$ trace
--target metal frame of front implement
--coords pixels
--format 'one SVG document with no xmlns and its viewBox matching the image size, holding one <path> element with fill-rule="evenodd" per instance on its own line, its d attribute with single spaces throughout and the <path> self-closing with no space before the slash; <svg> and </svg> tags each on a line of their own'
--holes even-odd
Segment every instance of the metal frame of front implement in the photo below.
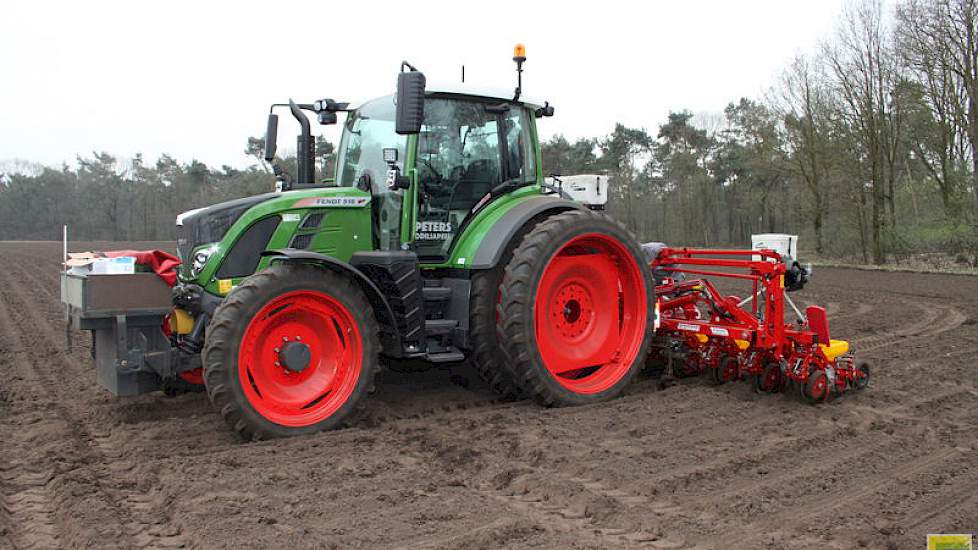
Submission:
<svg viewBox="0 0 978 550">
<path fill-rule="evenodd" d="M 834 392 L 839 394 L 851 387 L 862 389 L 868 381 L 868 368 L 856 367 L 846 342 L 829 338 L 825 310 L 818 306 L 809 306 L 806 318 L 794 324 L 784 322 L 786 300 L 785 277 L 788 270 L 780 254 L 771 250 L 663 248 L 650 263 L 654 272 L 665 275 L 656 289 L 660 319 L 656 350 L 670 365 L 677 376 L 693 376 L 706 372 L 711 380 L 716 384 L 747 377 L 757 391 L 774 392 L 796 385 L 804 397 L 813 402 L 824 401 Z M 724 296 L 708 278 L 684 279 L 688 276 L 719 277 L 750 281 L 753 289 L 750 297 Z"/>
</svg>

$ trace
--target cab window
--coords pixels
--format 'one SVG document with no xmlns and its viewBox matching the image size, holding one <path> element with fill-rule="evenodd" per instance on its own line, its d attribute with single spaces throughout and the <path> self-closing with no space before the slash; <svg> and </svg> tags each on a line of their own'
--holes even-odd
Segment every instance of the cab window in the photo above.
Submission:
<svg viewBox="0 0 978 550">
<path fill-rule="evenodd" d="M 463 221 L 492 189 L 504 182 L 534 183 L 536 177 L 528 115 L 525 109 L 516 105 L 500 108 L 500 104 L 469 100 L 433 98 L 425 104 L 425 120 L 419 139 L 417 165 L 422 199 L 416 232 L 419 256 L 429 258 L 446 256 Z"/>
</svg>

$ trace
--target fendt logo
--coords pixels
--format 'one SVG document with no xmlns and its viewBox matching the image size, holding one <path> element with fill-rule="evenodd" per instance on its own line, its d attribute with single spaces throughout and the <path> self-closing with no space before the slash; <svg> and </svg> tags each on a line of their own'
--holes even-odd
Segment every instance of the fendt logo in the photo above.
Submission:
<svg viewBox="0 0 978 550">
<path fill-rule="evenodd" d="M 322 207 L 338 207 L 343 208 L 358 207 L 362 207 L 370 203 L 370 197 L 313 197 L 298 200 L 293 206 L 293 208 Z"/>
</svg>

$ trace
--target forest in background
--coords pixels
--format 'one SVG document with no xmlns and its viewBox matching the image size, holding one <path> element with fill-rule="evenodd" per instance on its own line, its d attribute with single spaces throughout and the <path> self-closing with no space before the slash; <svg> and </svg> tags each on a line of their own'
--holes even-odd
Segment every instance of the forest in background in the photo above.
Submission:
<svg viewBox="0 0 978 550">
<path fill-rule="evenodd" d="M 834 33 L 815 51 L 797 54 L 761 97 L 736 99 L 721 113 L 672 112 L 655 130 L 618 125 L 606 136 L 569 140 L 559 135 L 543 143 L 544 169 L 548 174 L 605 173 L 612 179 L 608 211 L 631 227 L 642 239 L 687 245 L 745 245 L 752 233 L 785 232 L 801 234 L 803 248 L 823 256 L 879 264 L 919 253 L 942 252 L 974 265 L 978 251 L 978 0 L 867 0 L 850 4 L 839 17 Z M 196 161 L 182 162 L 165 154 L 153 162 L 142 158 L 120 159 L 104 152 L 78 158 L 75 166 L 17 165 L 0 173 L 0 240 L 59 239 L 62 224 L 68 223 L 75 239 L 173 240 L 175 215 L 179 212 L 225 200 L 272 190 L 275 178 L 261 158 L 262 139 L 248 138 L 246 152 L 256 163 L 245 169 L 210 167 Z M 334 145 L 321 139 L 316 143 L 320 172 L 332 175 Z"/>
</svg>

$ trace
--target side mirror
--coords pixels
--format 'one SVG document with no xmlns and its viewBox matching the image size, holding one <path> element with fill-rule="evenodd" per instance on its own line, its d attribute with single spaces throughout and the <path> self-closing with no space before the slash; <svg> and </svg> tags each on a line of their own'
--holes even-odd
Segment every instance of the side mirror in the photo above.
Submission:
<svg viewBox="0 0 978 550">
<path fill-rule="evenodd" d="M 264 157 L 267 162 L 271 162 L 274 160 L 276 152 L 277 129 L 278 123 L 278 117 L 276 114 L 270 113 L 268 117 L 265 139 L 265 148 Z"/>
<path fill-rule="evenodd" d="M 402 135 L 419 133 L 422 125 L 424 112 L 424 100 L 426 80 L 424 74 L 415 70 L 407 72 L 401 72 L 398 76 L 397 85 L 395 127 L 396 133 Z"/>
</svg>

